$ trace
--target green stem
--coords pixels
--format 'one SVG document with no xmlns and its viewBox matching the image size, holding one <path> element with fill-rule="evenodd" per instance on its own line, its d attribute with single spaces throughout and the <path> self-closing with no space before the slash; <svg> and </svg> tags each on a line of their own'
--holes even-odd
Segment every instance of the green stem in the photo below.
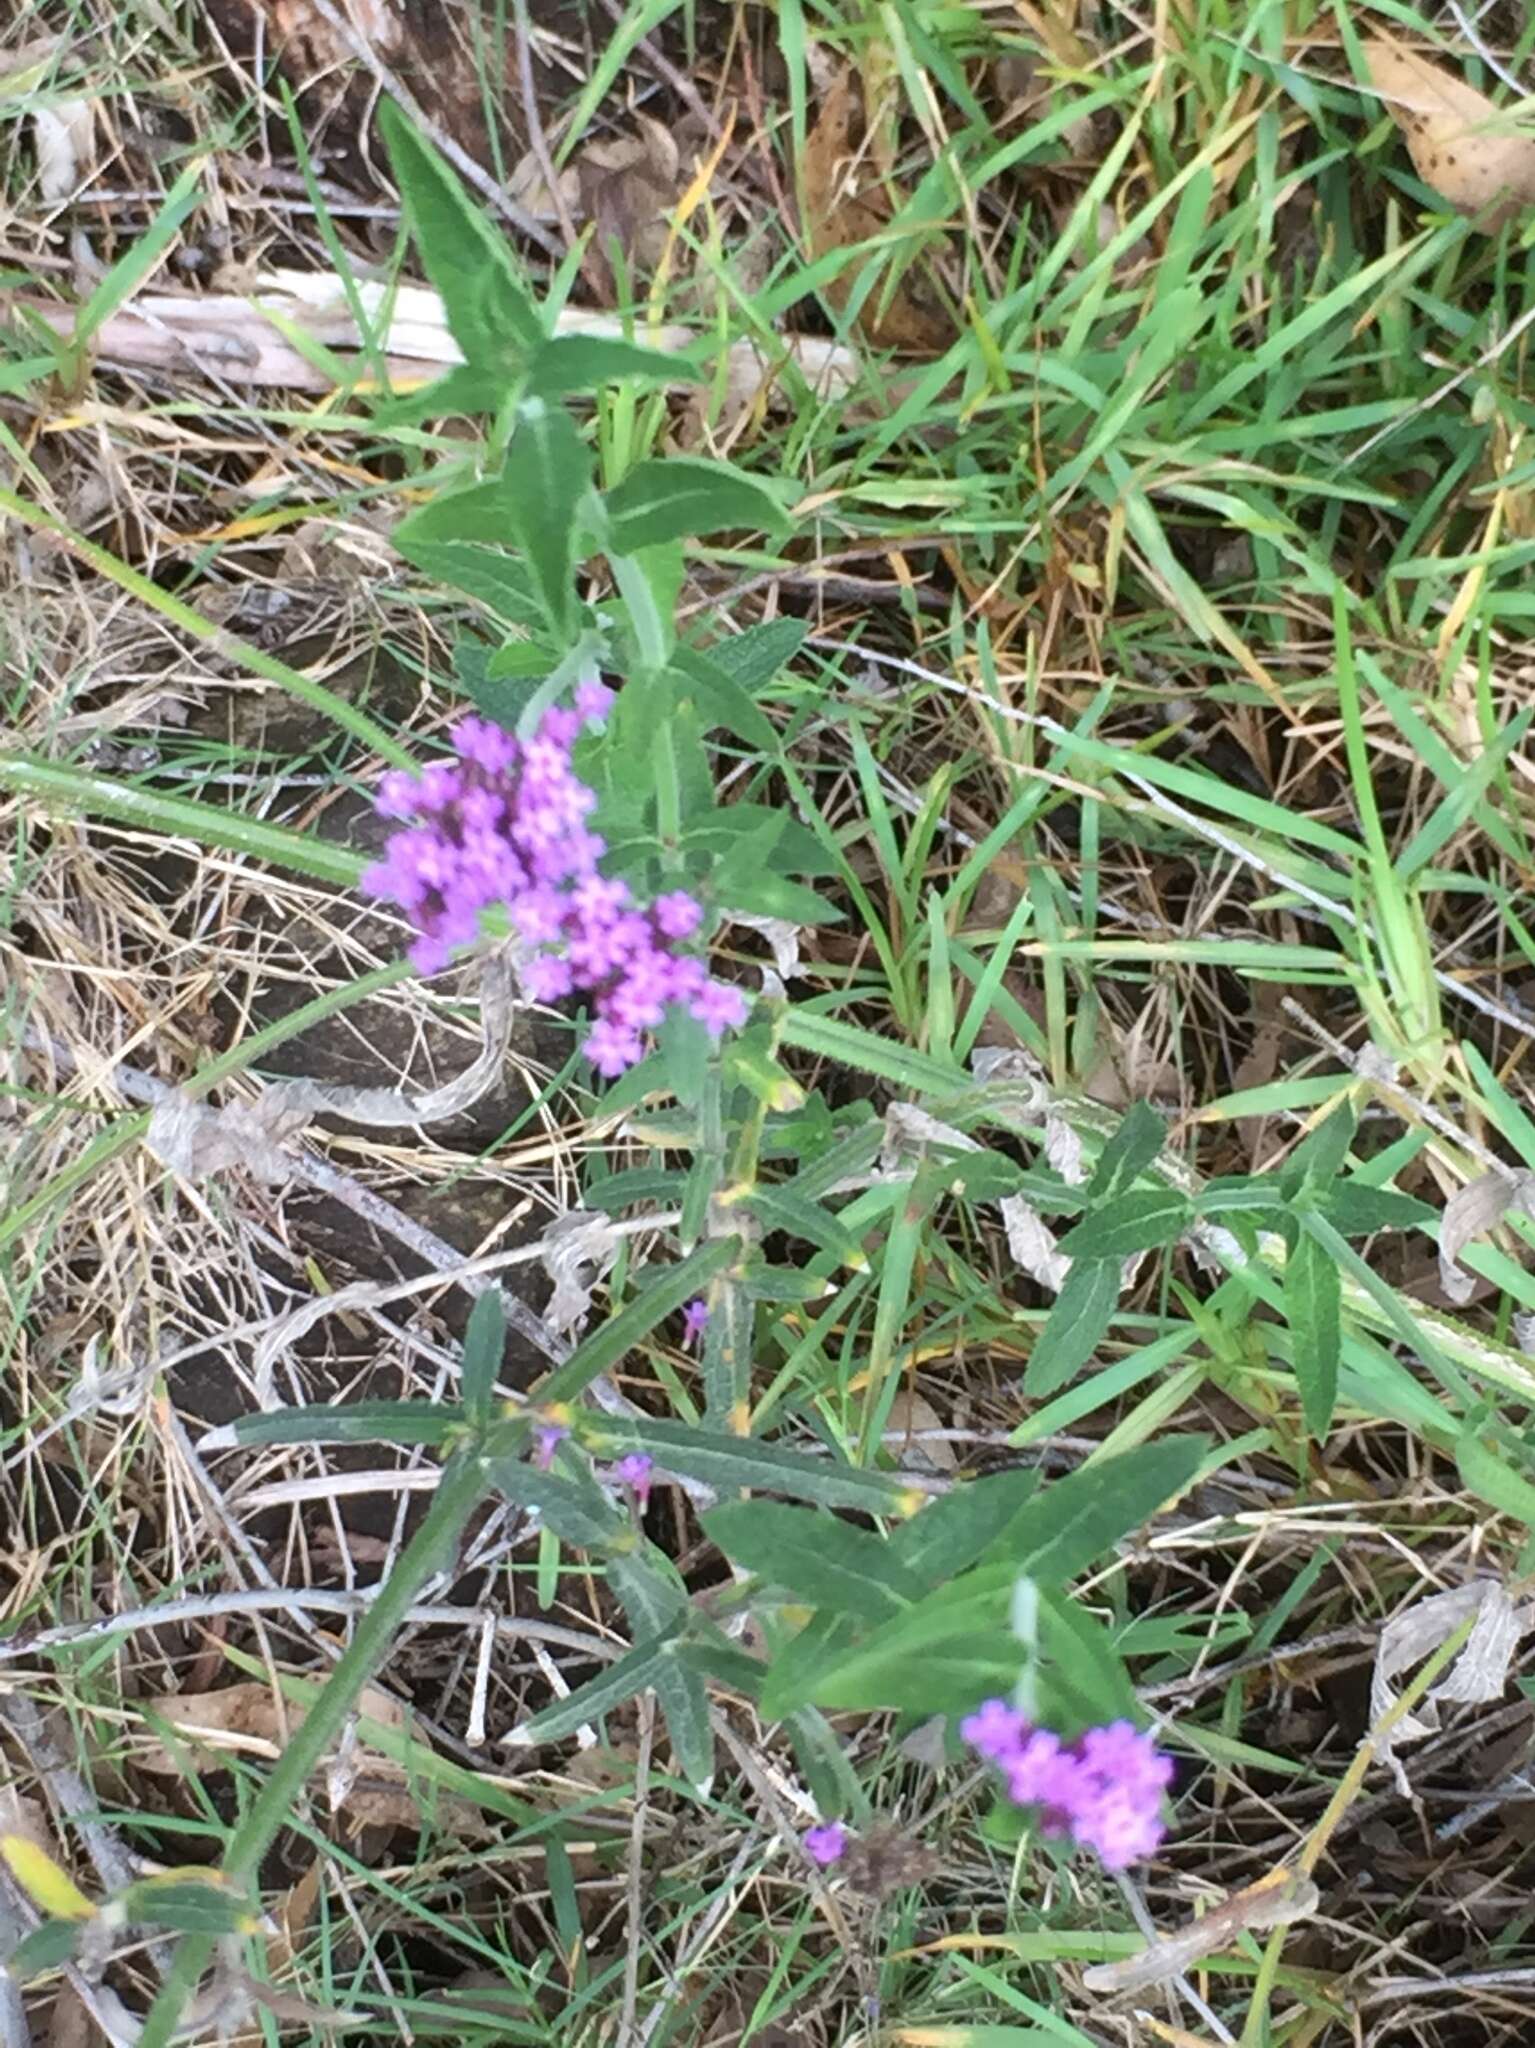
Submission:
<svg viewBox="0 0 1535 2048">
<path fill-rule="evenodd" d="M 478 1453 L 460 1453 L 447 1463 L 423 1523 L 357 1627 L 354 1636 L 231 1838 L 223 1869 L 233 1889 L 251 1886 L 269 1848 L 302 1800 L 308 1781 L 339 1734 L 362 1688 L 383 1661 L 426 1581 L 452 1557 L 464 1527 L 486 1488 Z M 139 2038 L 138 2048 L 169 2048 L 183 2011 L 214 1953 L 215 1938 L 193 1934 L 182 1939 Z"/>
<path fill-rule="evenodd" d="M 156 833 L 176 835 L 219 846 L 347 888 L 355 887 L 367 863 L 363 855 L 294 830 L 212 805 L 123 782 L 77 767 L 20 756 L 0 756 L 0 789 L 35 798 L 55 814 L 93 813 Z"/>
<path fill-rule="evenodd" d="M 240 662 L 251 673 L 271 681 L 327 717 L 382 758 L 398 766 L 412 767 L 414 758 L 373 719 L 328 688 L 207 619 L 124 562 L 12 491 L 0 489 L 0 507 L 34 530 L 47 533 L 63 541 L 71 553 L 196 640 L 217 645 L 219 652 Z"/>
</svg>

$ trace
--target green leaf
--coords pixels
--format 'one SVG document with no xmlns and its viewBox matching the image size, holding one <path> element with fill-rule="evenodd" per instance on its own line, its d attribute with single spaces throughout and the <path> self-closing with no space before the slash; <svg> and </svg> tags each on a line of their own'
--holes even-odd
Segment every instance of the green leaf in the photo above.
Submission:
<svg viewBox="0 0 1535 2048">
<path fill-rule="evenodd" d="M 847 1656 L 860 1637 L 851 1617 L 822 1609 L 788 1639 L 777 1644 L 765 1676 L 759 1702 L 765 1721 L 783 1720 L 808 1702 L 818 1674 Z M 764 1617 L 774 1637 L 782 1633 L 778 1617 Z"/>
<path fill-rule="evenodd" d="M 399 554 L 434 582 L 465 592 L 503 621 L 526 628 L 544 625 L 544 613 L 527 565 L 502 549 L 462 540 L 424 541 L 408 531 L 408 520 L 396 528 L 391 540 Z"/>
<path fill-rule="evenodd" d="M 705 732 L 719 726 L 765 752 L 776 753 L 780 742 L 777 730 L 747 692 L 708 656 L 686 647 L 673 649 L 672 664 L 683 679 L 685 691 L 697 705 Z"/>
<path fill-rule="evenodd" d="M 608 1560 L 608 1578 L 621 1603 L 636 1639 L 644 1641 L 674 1632 L 690 1611 L 687 1591 L 670 1559 L 648 1543 L 643 1551 L 616 1551 Z"/>
<path fill-rule="evenodd" d="M 701 1795 L 708 1791 L 714 1772 L 714 1740 L 704 1673 L 676 1653 L 677 1638 L 670 1641 L 673 1653 L 661 1659 L 652 1683 L 665 1720 L 675 1762 L 682 1777 Z"/>
<path fill-rule="evenodd" d="M 982 1554 L 982 1566 L 1004 1566 L 1009 1574 L 1026 1573 L 1044 1586 L 1069 1584 L 1126 1535 L 1137 1529 L 1182 1492 L 1198 1473 L 1209 1449 L 1209 1440 L 1201 1436 L 1175 1436 L 1093 1462 L 1033 1493 Z"/>
<path fill-rule="evenodd" d="M 452 171 L 391 101 L 384 99 L 378 116 L 407 220 L 427 275 L 441 298 L 447 322 L 471 375 L 491 375 L 506 388 L 545 344 L 542 322 L 519 274 L 508 242 L 485 218 Z"/>
<path fill-rule="evenodd" d="M 1341 1353 L 1341 1279 L 1333 1255 L 1307 1231 L 1303 1214 L 1300 1234 L 1286 1261 L 1283 1286 L 1284 1304 L 1292 1342 L 1292 1362 L 1307 1430 L 1318 1442 L 1326 1439 L 1336 1401 Z"/>
<path fill-rule="evenodd" d="M 912 1519 L 891 1531 L 890 1550 L 909 1577 L 926 1589 L 945 1584 L 977 1560 L 1012 1522 L 1036 1488 L 1039 1474 L 1027 1467 L 956 1485 L 948 1494 L 936 1497 Z"/>
<path fill-rule="evenodd" d="M 831 1254 L 843 1265 L 859 1268 L 867 1263 L 860 1241 L 848 1233 L 837 1218 L 818 1202 L 806 1201 L 798 1195 L 793 1181 L 757 1185 L 742 1205 L 769 1230 L 782 1231 Z"/>
<path fill-rule="evenodd" d="M 660 543 L 630 552 L 609 552 L 609 563 L 623 603 L 637 664 L 643 669 L 660 670 L 666 666 L 675 643 L 675 609 L 686 567 L 680 543 Z"/>
<path fill-rule="evenodd" d="M 584 1482 L 566 1474 L 542 1470 L 525 1459 L 496 1457 L 485 1459 L 483 1468 L 487 1485 L 517 1505 L 538 1510 L 543 1522 L 565 1543 L 587 1550 L 599 1550 L 628 1536 L 628 1525 L 590 1478 Z"/>
<path fill-rule="evenodd" d="M 511 1740 L 516 1747 L 532 1746 L 569 1737 L 586 1722 L 596 1720 L 647 1690 L 654 1688 L 659 1674 L 672 1659 L 671 1638 L 660 1638 L 635 1646 L 601 1674 L 523 1723 Z"/>
<path fill-rule="evenodd" d="M 458 365 L 420 389 L 395 395 L 377 405 L 374 416 L 377 426 L 386 429 L 416 424 L 423 420 L 454 415 L 467 418 L 498 412 L 506 397 L 510 377 L 516 373 L 505 366 L 498 368 Z"/>
<path fill-rule="evenodd" d="M 1328 1186 L 1343 1169 L 1356 1127 L 1354 1109 L 1348 1101 L 1343 1101 L 1290 1156 L 1280 1182 L 1286 1201 L 1293 1201 L 1302 1194 L 1313 1195 Z"/>
<path fill-rule="evenodd" d="M 27 1934 L 3 1960 L 4 1969 L 20 1984 L 33 1977 L 56 1970 L 72 1958 L 80 1929 L 78 1923 L 65 1920 L 47 1920 Z"/>
<path fill-rule="evenodd" d="M 30 797 L 51 814 L 66 817 L 81 814 L 109 817 L 164 837 L 182 836 L 203 847 L 219 846 L 290 871 L 314 876 L 343 888 L 355 887 L 368 863 L 362 854 L 311 835 L 218 805 L 103 776 L 83 767 L 0 754 L 0 790 Z"/>
<path fill-rule="evenodd" d="M 1317 1208 L 1344 1236 L 1361 1236 L 1384 1230 L 1403 1230 L 1415 1227 L 1434 1229 L 1437 1213 L 1424 1202 L 1393 1189 L 1376 1187 L 1353 1178 L 1333 1182 L 1318 1199 Z"/>
<path fill-rule="evenodd" d="M 1095 1207 L 1113 1200 L 1130 1188 L 1141 1174 L 1160 1154 L 1166 1139 L 1166 1125 L 1160 1116 L 1146 1101 L 1138 1101 L 1131 1108 L 1117 1129 L 1104 1146 L 1086 1192 L 1088 1206 Z"/>
<path fill-rule="evenodd" d="M 467 1328 L 462 1357 L 461 1391 L 466 1417 L 472 1427 L 479 1427 L 489 1419 L 503 1356 L 505 1329 L 505 1311 L 499 1292 L 494 1288 L 488 1288 L 476 1298 Z"/>
<path fill-rule="evenodd" d="M 702 1516 L 704 1530 L 734 1562 L 814 1608 L 855 1615 L 868 1621 L 884 1621 L 921 1596 L 922 1584 L 901 1567 L 886 1539 L 825 1514 L 754 1499 L 725 1505 Z"/>
<path fill-rule="evenodd" d="M 1022 1575 L 1033 1580 L 1045 1617 L 1056 1594 L 1180 1492 L 1198 1472 L 1208 1452 L 1207 1439 L 1175 1437 L 1084 1468 L 1027 1499 L 999 1533 L 994 1526 L 978 1567 L 939 1584 L 914 1607 L 847 1647 L 844 1622 L 836 1633 L 815 1623 L 781 1653 L 763 1694 L 763 1712 L 779 1719 L 810 1698 L 825 1706 L 887 1707 L 916 1712 L 965 1711 L 990 1694 L 1010 1689 L 1023 1655 L 1007 1624 L 1013 1589 Z M 904 1562 L 933 1508 L 890 1539 Z M 1119 1670 L 1100 1635 L 1088 1629 L 1101 1668 L 1095 1686 L 1103 1690 L 1102 1672 Z M 1076 1712 L 1080 1704 L 1063 1672 L 1057 1695 Z M 1058 1629 L 1069 1630 L 1074 1602 L 1062 1598 Z"/>
<path fill-rule="evenodd" d="M 401 1445 L 441 1445 L 464 1426 L 464 1411 L 456 1405 L 380 1399 L 291 1407 L 245 1415 L 209 1433 L 201 1440 L 204 1448 L 301 1443 L 340 1443 L 385 1442 Z"/>
<path fill-rule="evenodd" d="M 800 619 L 784 617 L 751 626 L 739 634 L 717 641 L 707 649 L 707 658 L 741 689 L 754 695 L 774 679 L 801 648 L 808 628 Z"/>
<path fill-rule="evenodd" d="M 778 918 L 797 925 L 821 925 L 842 921 L 843 913 L 806 885 L 762 868 L 748 877 L 737 870 L 729 881 L 717 876 L 711 880 L 711 893 L 723 909 L 741 911 L 753 915 Z"/>
<path fill-rule="evenodd" d="M 573 392 L 587 392 L 620 379 L 637 379 L 650 384 L 672 385 L 704 382 L 704 372 L 686 357 L 650 350 L 623 338 L 574 333 L 545 341 L 533 356 L 528 368 L 528 390 L 545 399 Z"/>
<path fill-rule="evenodd" d="M 1193 1218 L 1193 1205 L 1187 1197 L 1170 1187 L 1130 1189 L 1118 1195 L 1107 1207 L 1095 1207 L 1059 1241 L 1059 1251 L 1074 1260 L 1119 1260 L 1142 1251 L 1174 1243 Z"/>
<path fill-rule="evenodd" d="M 1457 1468 L 1467 1489 L 1492 1508 L 1535 1529 L 1535 1484 L 1485 1445 L 1476 1431 L 1468 1428 L 1458 1436 L 1455 1446 Z"/>
<path fill-rule="evenodd" d="M 628 554 L 649 546 L 736 527 L 776 534 L 788 531 L 789 521 L 777 496 L 762 482 L 724 464 L 693 456 L 643 459 L 604 498 L 610 525 L 609 553 Z"/>
<path fill-rule="evenodd" d="M 1090 1359 L 1107 1331 L 1118 1305 L 1123 1278 L 1118 1260 L 1081 1259 L 1073 1263 L 1041 1332 L 1035 1339 L 1025 1372 L 1024 1390 L 1032 1399 L 1047 1396 L 1067 1384 Z"/>
<path fill-rule="evenodd" d="M 890 1475 L 841 1463 L 831 1458 L 815 1459 L 785 1446 L 703 1429 L 684 1422 L 650 1417 L 603 1418 L 581 1428 L 582 1441 L 603 1457 L 619 1457 L 630 1451 L 645 1451 L 665 1468 L 722 1488 L 737 1487 L 780 1493 L 816 1504 L 892 1514 L 900 1512 L 906 1501 L 906 1488 Z"/>
<path fill-rule="evenodd" d="M 620 1361 L 644 1336 L 696 1295 L 703 1293 L 710 1279 L 739 1256 L 742 1248 L 738 1238 L 711 1239 L 664 1272 L 645 1292 L 587 1336 L 566 1361 L 539 1387 L 538 1398 L 545 1403 L 571 1401 L 599 1374 Z M 646 1443 L 625 1443 L 621 1450 L 647 1449 Z M 589 1439 L 583 1431 L 583 1441 L 597 1442 L 595 1432 Z"/>
<path fill-rule="evenodd" d="M 535 695 L 534 686 L 547 680 L 557 665 L 551 650 L 546 646 L 530 640 L 511 640 L 488 654 L 482 677 L 475 686 L 483 690 L 486 683 L 503 685 L 508 699 L 514 694 L 510 686 L 515 685 L 519 712 Z M 465 684 L 465 694 L 474 692 Z"/>
<path fill-rule="evenodd" d="M 531 565 L 542 609 L 563 647 L 575 630 L 576 595 L 573 580 L 580 509 L 591 484 L 591 456 L 564 407 L 534 399 L 522 408 L 500 480 L 509 530 Z"/>
<path fill-rule="evenodd" d="M 833 1062 L 849 1066 L 918 1093 L 944 1093 L 962 1077 L 956 1067 L 860 1027 L 804 1008 L 793 1008 L 784 1019 L 782 1043 Z"/>
<path fill-rule="evenodd" d="M 261 1924 L 261 1910 L 253 1901 L 213 1881 L 211 1872 L 209 1880 L 152 1878 L 129 1884 L 114 1900 L 125 1908 L 132 1926 L 159 1927 L 182 1933 L 201 1933 L 219 1936 L 254 1932 Z"/>
</svg>

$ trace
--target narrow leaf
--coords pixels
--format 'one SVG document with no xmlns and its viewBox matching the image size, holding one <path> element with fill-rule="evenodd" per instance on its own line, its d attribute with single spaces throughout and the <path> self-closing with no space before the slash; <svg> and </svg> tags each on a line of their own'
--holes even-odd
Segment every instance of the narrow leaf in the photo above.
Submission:
<svg viewBox="0 0 1535 2048">
<path fill-rule="evenodd" d="M 466 1416 L 472 1426 L 478 1426 L 488 1420 L 503 1356 L 505 1329 L 505 1313 L 499 1291 L 488 1288 L 477 1297 L 470 1317 L 463 1349 L 461 1387 Z"/>
<path fill-rule="evenodd" d="M 433 540 L 419 538 L 407 530 L 408 522 L 402 522 L 391 538 L 400 555 L 434 581 L 465 592 L 501 620 L 522 627 L 542 627 L 545 617 L 527 565 L 502 549 L 459 539 Z"/>
<path fill-rule="evenodd" d="M 787 530 L 790 523 L 777 496 L 764 483 L 724 464 L 692 457 L 641 460 L 604 498 L 611 530 L 611 553 L 626 554 L 656 544 L 734 528 L 778 534 Z"/>
<path fill-rule="evenodd" d="M 592 1332 L 538 1390 L 542 1402 L 570 1401 L 598 1375 L 617 1362 L 652 1329 L 696 1295 L 703 1293 L 709 1280 L 739 1256 L 742 1247 L 738 1238 L 710 1239 L 662 1275 L 635 1300 Z M 646 1449 L 645 1443 L 624 1444 L 623 1449 Z"/>
<path fill-rule="evenodd" d="M 1025 1467 L 955 1486 L 952 1491 L 933 1500 L 913 1518 L 890 1532 L 890 1551 L 909 1576 L 925 1589 L 948 1582 L 978 1559 L 998 1538 L 998 1532 L 1009 1527 L 1037 1486 L 1039 1474 Z"/>
<path fill-rule="evenodd" d="M 1026 1573 L 1045 1585 L 1067 1585 L 1184 1490 L 1197 1474 L 1210 1448 L 1206 1437 L 1178 1435 L 1091 1463 L 1034 1493 L 982 1554 L 982 1566 L 1000 1565 L 1015 1573 Z"/>
<path fill-rule="evenodd" d="M 1163 1120 L 1147 1101 L 1138 1101 L 1131 1108 L 1117 1129 L 1104 1146 L 1087 1190 L 1087 1200 L 1091 1207 L 1113 1200 L 1130 1188 L 1143 1171 L 1156 1159 L 1166 1141 L 1166 1127 Z"/>
<path fill-rule="evenodd" d="M 677 1654 L 664 1656 L 657 1667 L 653 1684 L 671 1742 L 674 1761 L 681 1776 L 700 1794 L 707 1792 L 714 1772 L 714 1744 L 706 1682 L 702 1672 Z"/>
<path fill-rule="evenodd" d="M 736 635 L 716 642 L 708 649 L 708 658 L 746 692 L 755 694 L 771 683 L 799 650 L 807 631 L 805 621 L 785 617 L 755 625 Z"/>
<path fill-rule="evenodd" d="M 448 325 L 470 370 L 500 372 L 509 383 L 544 342 L 543 325 L 518 273 L 509 244 L 486 219 L 447 164 L 387 97 L 380 106 L 379 118 L 408 223 L 429 278 L 441 298 Z"/>
<path fill-rule="evenodd" d="M 1193 1218 L 1193 1206 L 1188 1198 L 1171 1187 L 1128 1189 L 1102 1208 L 1095 1207 L 1059 1241 L 1058 1251 L 1074 1260 L 1120 1260 L 1141 1251 L 1174 1243 Z"/>
<path fill-rule="evenodd" d="M 340 1443 L 385 1442 L 400 1445 L 440 1445 L 464 1425 L 464 1411 L 457 1406 L 421 1401 L 365 1400 L 336 1405 L 320 1404 L 285 1408 L 246 1415 L 203 1436 L 202 1449 L 297 1443 Z"/>
<path fill-rule="evenodd" d="M 703 1516 L 705 1530 L 731 1560 L 815 1608 L 851 1614 L 870 1621 L 884 1621 L 919 1598 L 923 1585 L 901 1566 L 887 1540 L 829 1515 L 756 1499 L 724 1505 Z"/>
<path fill-rule="evenodd" d="M 596 1484 L 581 1482 L 564 1474 L 544 1471 L 524 1459 L 493 1458 L 483 1461 L 486 1483 L 516 1505 L 537 1510 L 543 1521 L 563 1542 L 585 1550 L 600 1549 L 628 1535 L 627 1525 Z"/>
<path fill-rule="evenodd" d="M 510 447 L 502 477 L 511 532 L 530 563 L 544 613 L 563 643 L 574 630 L 575 594 L 573 583 L 578 516 L 591 481 L 591 456 L 563 406 L 534 401 L 524 407 Z"/>
<path fill-rule="evenodd" d="M 570 1736 L 586 1722 L 595 1720 L 655 1686 L 659 1672 L 671 1661 L 670 1639 L 660 1639 L 635 1646 L 604 1672 L 522 1724 L 510 1740 L 518 1747 L 530 1747 Z"/>
<path fill-rule="evenodd" d="M 1319 1442 L 1326 1439 L 1336 1400 L 1341 1352 L 1341 1280 L 1334 1257 L 1306 1229 L 1303 1215 L 1298 1239 L 1287 1259 L 1284 1276 L 1284 1302 L 1292 1339 L 1292 1361 L 1307 1429 Z"/>
<path fill-rule="evenodd" d="M 651 384 L 673 385 L 704 382 L 704 372 L 688 358 L 648 349 L 623 338 L 574 333 L 548 340 L 535 352 L 528 369 L 528 391 L 546 398 L 573 392 L 590 392 L 605 384 L 624 379 L 635 379 Z"/>
<path fill-rule="evenodd" d="M 1117 1259 L 1078 1260 L 1073 1264 L 1041 1332 L 1035 1340 L 1025 1373 L 1024 1389 L 1031 1398 L 1045 1397 L 1068 1383 L 1091 1358 L 1108 1329 L 1118 1305 L 1121 1287 L 1121 1268 Z"/>
<path fill-rule="evenodd" d="M 891 1475 L 842 1463 L 830 1457 L 815 1458 L 781 1445 L 700 1429 L 683 1422 L 645 1417 L 604 1418 L 583 1430 L 583 1441 L 601 1455 L 617 1457 L 631 1451 L 644 1451 L 666 1468 L 721 1488 L 739 1487 L 779 1493 L 821 1505 L 899 1514 L 906 1503 L 908 1490 Z"/>
</svg>

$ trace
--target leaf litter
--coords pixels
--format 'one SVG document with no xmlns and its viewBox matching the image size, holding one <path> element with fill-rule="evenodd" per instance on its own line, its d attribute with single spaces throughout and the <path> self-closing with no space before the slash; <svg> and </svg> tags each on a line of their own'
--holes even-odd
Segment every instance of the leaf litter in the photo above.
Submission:
<svg viewBox="0 0 1535 2048">
<path fill-rule="evenodd" d="M 1396 39 L 1377 35 L 1362 44 L 1370 79 L 1405 136 L 1412 161 L 1421 178 L 1454 209 L 1472 217 L 1478 229 L 1491 234 L 1535 204 L 1535 131 L 1453 72 Z"/>
</svg>

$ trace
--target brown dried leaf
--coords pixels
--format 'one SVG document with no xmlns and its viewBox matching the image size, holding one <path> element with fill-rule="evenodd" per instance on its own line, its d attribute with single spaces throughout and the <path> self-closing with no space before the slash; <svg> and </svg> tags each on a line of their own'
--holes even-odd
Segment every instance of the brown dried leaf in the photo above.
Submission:
<svg viewBox="0 0 1535 2048">
<path fill-rule="evenodd" d="M 1411 159 L 1420 177 L 1456 210 L 1473 216 L 1480 231 L 1492 232 L 1535 202 L 1535 135 L 1513 126 L 1508 114 L 1458 76 L 1411 49 L 1386 37 L 1369 38 L 1363 46 L 1371 81 L 1403 130 Z"/>
<path fill-rule="evenodd" d="M 942 1419 L 927 1398 L 903 1387 L 893 1396 L 886 1426 L 893 1448 L 903 1449 L 908 1461 L 951 1472 L 958 1468 L 958 1456 L 954 1444 L 930 1433 L 943 1429 Z M 896 1433 L 905 1441 L 902 1445 L 895 1442 Z"/>
<path fill-rule="evenodd" d="M 617 284 L 610 251 L 616 241 L 631 281 L 649 276 L 660 262 L 667 240 L 669 218 L 680 196 L 684 178 L 677 136 L 652 116 L 640 114 L 638 133 L 596 141 L 584 150 L 576 163 L 577 213 L 593 222 L 594 230 L 581 265 L 588 284 L 602 304 L 614 304 Z"/>
<path fill-rule="evenodd" d="M 221 1770 L 233 1753 L 273 1759 L 305 1717 L 304 1707 L 281 1703 L 269 1686 L 252 1681 L 205 1693 L 166 1696 L 145 1703 L 152 1711 L 177 1728 L 199 1769 Z M 365 1829 L 389 1832 L 420 1828 L 425 1802 L 438 1825 L 464 1841 L 484 1840 L 488 1834 L 484 1816 L 470 1799 L 427 1792 L 424 1803 L 402 1765 L 372 1749 L 361 1738 L 345 1753 L 343 1766 L 330 1776 L 331 1797 L 353 1836 Z M 365 1687 L 357 1703 L 360 1715 L 389 1729 L 405 1731 L 410 1723 L 407 1710 L 381 1688 Z M 159 1775 L 181 1775 L 187 1752 L 151 1740 L 133 1756 L 138 1768 Z"/>
<path fill-rule="evenodd" d="M 891 216 L 891 202 L 885 186 L 860 175 L 852 142 L 853 96 L 850 70 L 842 71 L 826 92 L 816 124 L 808 136 L 800 168 L 810 254 L 815 258 L 885 238 Z M 892 292 L 877 286 L 864 300 L 857 319 L 863 331 L 875 344 L 922 353 L 936 353 L 953 339 L 952 323 L 935 307 L 920 302 L 910 270 Z M 820 288 L 827 301 L 840 312 L 848 304 L 857 281 L 858 267 L 854 264 Z"/>
<path fill-rule="evenodd" d="M 235 1753 L 274 1758 L 306 1716 L 303 1707 L 281 1702 L 269 1686 L 254 1680 L 206 1693 L 163 1696 L 146 1702 L 147 1708 L 179 1731 L 195 1760 L 211 1771 L 225 1767 L 224 1758 Z M 405 1729 L 406 1709 L 381 1689 L 369 1686 L 359 1695 L 358 1712 L 390 1728 Z M 168 1746 L 151 1740 L 133 1756 L 139 1768 L 155 1774 L 180 1776 L 185 1766 L 185 1751 L 178 1755 Z"/>
</svg>

